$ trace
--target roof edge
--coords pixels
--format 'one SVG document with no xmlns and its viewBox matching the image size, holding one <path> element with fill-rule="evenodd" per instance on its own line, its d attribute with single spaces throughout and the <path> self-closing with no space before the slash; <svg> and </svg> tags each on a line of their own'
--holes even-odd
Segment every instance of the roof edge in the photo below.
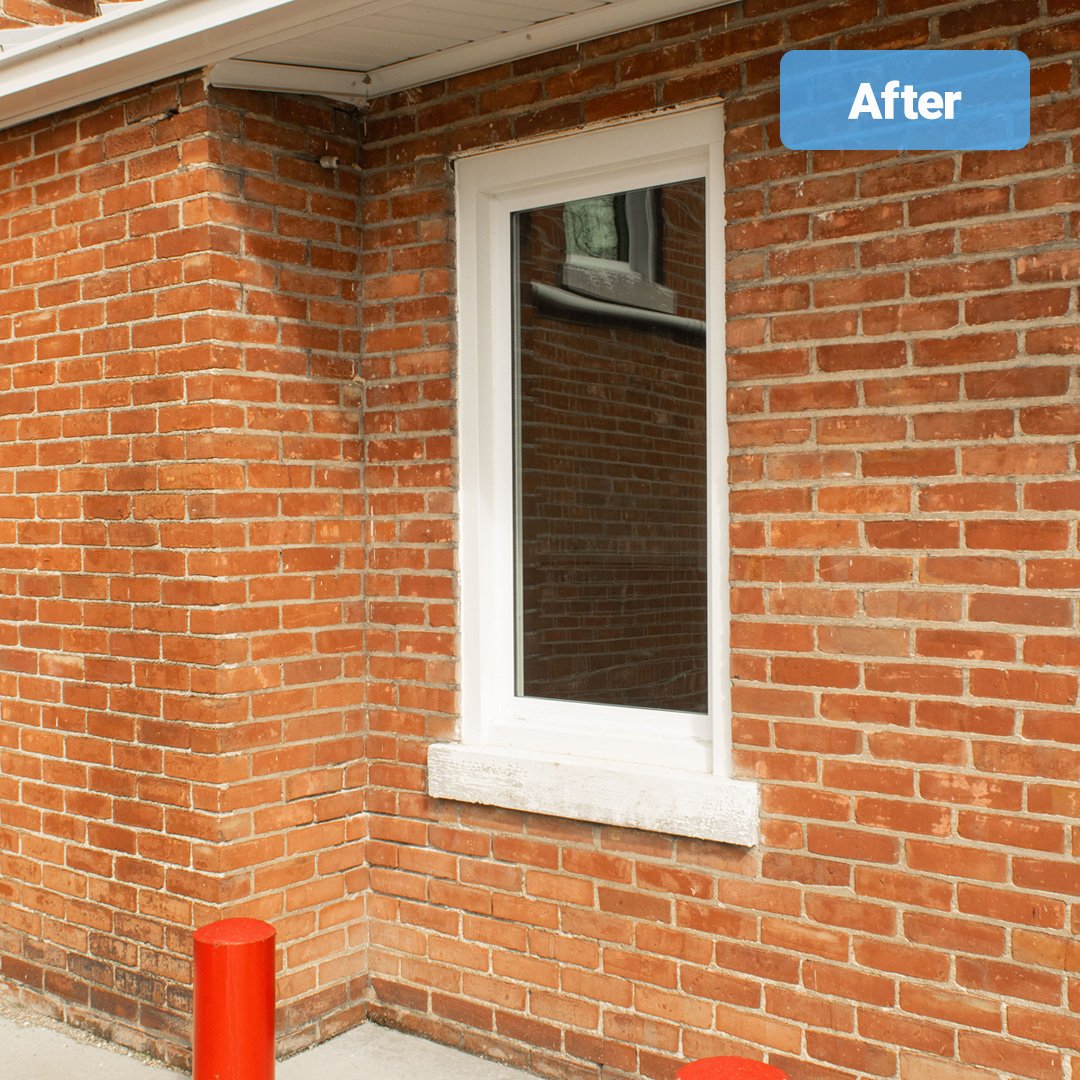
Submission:
<svg viewBox="0 0 1080 1080">
<path fill-rule="evenodd" d="M 383 11 L 402 5 L 403 0 L 163 0 L 145 0 L 128 11 L 116 10 L 83 23 L 72 24 L 0 55 L 0 130 L 187 71 L 199 69 L 242 53 L 276 44 L 300 32 L 311 32 L 370 11 Z"/>
<path fill-rule="evenodd" d="M 375 97 L 697 11 L 733 5 L 737 0 L 613 0 L 598 7 L 553 18 L 526 27 L 363 72 L 250 60 L 245 54 L 346 21 L 404 6 L 409 0 L 145 0 L 138 4 L 114 4 L 96 19 L 64 26 L 40 36 L 27 37 L 0 51 L 0 130 L 189 71 L 210 67 L 209 82 L 219 86 L 322 96 L 359 105 Z"/>
</svg>

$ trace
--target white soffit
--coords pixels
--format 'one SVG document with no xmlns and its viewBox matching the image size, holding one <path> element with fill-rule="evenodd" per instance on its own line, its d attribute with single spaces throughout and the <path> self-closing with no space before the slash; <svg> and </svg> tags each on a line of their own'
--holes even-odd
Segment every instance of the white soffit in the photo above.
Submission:
<svg viewBox="0 0 1080 1080">
<path fill-rule="evenodd" d="M 106 3 L 99 18 L 62 27 L 0 33 L 0 129 L 179 73 L 209 67 L 214 85 L 320 95 L 359 104 L 368 98 L 706 8 L 730 5 L 735 0 L 143 0 L 137 3 Z"/>
<path fill-rule="evenodd" d="M 363 76 L 366 97 L 373 97 L 651 23 L 713 7 L 730 6 L 732 0 L 544 0 L 409 0 L 396 9 L 346 20 L 331 33 L 313 33 L 242 56 L 243 67 L 230 63 L 212 74 L 212 81 L 221 85 L 256 86 L 242 81 L 245 76 L 257 81 L 270 78 L 273 64 L 297 68 L 328 69 Z"/>
</svg>

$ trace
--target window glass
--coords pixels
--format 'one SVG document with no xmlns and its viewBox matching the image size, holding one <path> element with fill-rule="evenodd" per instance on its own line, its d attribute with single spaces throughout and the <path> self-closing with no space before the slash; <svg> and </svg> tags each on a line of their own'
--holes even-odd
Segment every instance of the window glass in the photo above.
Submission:
<svg viewBox="0 0 1080 1080">
<path fill-rule="evenodd" d="M 618 195 L 607 195 L 569 202 L 563 205 L 566 251 L 568 255 L 580 255 L 615 261 L 627 261 L 625 210 L 625 197 Z"/>
<path fill-rule="evenodd" d="M 621 193 L 514 213 L 515 403 L 516 687 L 519 696 L 702 713 L 708 712 L 707 456 L 705 318 L 705 181 L 694 179 L 635 193 Z M 649 253 L 627 274 L 636 280 L 606 290 L 576 289 L 564 270 L 575 254 L 615 259 L 629 249 Z M 627 204 L 656 209 L 628 214 Z"/>
</svg>

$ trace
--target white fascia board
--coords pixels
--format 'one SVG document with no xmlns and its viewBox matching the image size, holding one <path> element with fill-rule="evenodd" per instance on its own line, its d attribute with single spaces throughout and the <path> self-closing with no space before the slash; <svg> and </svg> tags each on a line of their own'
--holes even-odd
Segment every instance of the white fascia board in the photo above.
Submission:
<svg viewBox="0 0 1080 1080">
<path fill-rule="evenodd" d="M 0 57 L 0 128 L 6 128 L 61 110 L 275 44 L 372 13 L 401 6 L 406 0 L 146 0 L 125 10 L 114 8 L 106 16 L 69 26 Z"/>
<path fill-rule="evenodd" d="M 756 782 L 712 775 L 536 753 L 522 750 L 481 747 L 457 743 L 437 743 L 428 748 L 428 793 L 434 797 L 715 841 L 750 847 L 758 843 L 759 791 Z"/>
<path fill-rule="evenodd" d="M 507 62 L 561 47 L 708 9 L 735 5 L 736 0 L 613 0 L 598 7 L 538 23 L 531 26 L 371 70 L 367 96 L 371 98 Z"/>
<path fill-rule="evenodd" d="M 210 84 L 219 87 L 298 94 L 316 95 L 357 105 L 363 105 L 367 99 L 366 75 L 361 72 L 238 59 L 224 61 L 211 68 L 209 78 Z"/>
</svg>

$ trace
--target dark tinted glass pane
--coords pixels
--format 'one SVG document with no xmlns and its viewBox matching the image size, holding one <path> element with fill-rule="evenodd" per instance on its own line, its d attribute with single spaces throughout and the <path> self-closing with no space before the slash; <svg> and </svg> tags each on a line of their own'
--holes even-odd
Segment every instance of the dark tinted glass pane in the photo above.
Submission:
<svg viewBox="0 0 1080 1080">
<path fill-rule="evenodd" d="M 638 192 L 521 212 L 514 217 L 516 318 L 517 693 L 564 700 L 699 712 L 707 711 L 707 555 L 705 295 L 705 184 L 698 179 Z M 583 231 L 588 223 L 594 235 L 625 235 L 619 259 L 580 254 L 585 244 L 567 233 Z"/>
</svg>

